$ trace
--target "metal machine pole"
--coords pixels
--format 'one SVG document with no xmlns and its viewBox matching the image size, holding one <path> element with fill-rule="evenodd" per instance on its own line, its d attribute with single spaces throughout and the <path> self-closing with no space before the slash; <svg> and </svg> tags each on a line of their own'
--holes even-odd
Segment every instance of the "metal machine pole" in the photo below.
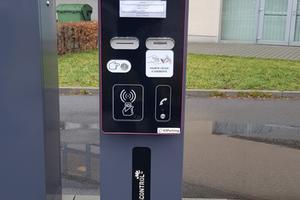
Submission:
<svg viewBox="0 0 300 200">
<path fill-rule="evenodd" d="M 24 1 L 16 0 L 4 0 L 0 4 L 0 93 L 0 199 L 7 200 L 61 200 L 60 152 L 58 83 L 57 66 L 55 1 L 37 0 L 28 0 Z"/>
</svg>

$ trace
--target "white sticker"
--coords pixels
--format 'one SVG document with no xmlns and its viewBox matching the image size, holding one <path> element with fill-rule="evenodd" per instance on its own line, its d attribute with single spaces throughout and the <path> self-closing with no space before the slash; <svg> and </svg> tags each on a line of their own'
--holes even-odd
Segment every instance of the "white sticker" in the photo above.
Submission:
<svg viewBox="0 0 300 200">
<path fill-rule="evenodd" d="M 163 134 L 167 135 L 168 134 L 177 134 L 177 135 L 181 133 L 181 129 L 179 128 L 158 128 L 157 131 L 158 134 Z"/>
<path fill-rule="evenodd" d="M 167 9 L 167 2 L 164 0 L 146 0 L 142 1 L 138 0 L 120 0 L 120 17 L 135 18 L 166 18 Z"/>
<path fill-rule="evenodd" d="M 173 77 L 174 71 L 174 52 L 170 50 L 148 50 L 146 53 L 146 76 L 152 78 L 168 78 Z"/>
</svg>

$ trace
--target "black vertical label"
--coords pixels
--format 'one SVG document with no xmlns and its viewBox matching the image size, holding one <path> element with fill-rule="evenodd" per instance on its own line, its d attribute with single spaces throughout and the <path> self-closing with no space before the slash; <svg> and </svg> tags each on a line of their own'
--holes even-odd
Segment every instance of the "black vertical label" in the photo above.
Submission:
<svg viewBox="0 0 300 200">
<path fill-rule="evenodd" d="M 132 187 L 132 200 L 150 200 L 150 194 L 151 174 L 151 149 L 147 148 L 138 147 L 133 149 L 133 156 Z"/>
</svg>

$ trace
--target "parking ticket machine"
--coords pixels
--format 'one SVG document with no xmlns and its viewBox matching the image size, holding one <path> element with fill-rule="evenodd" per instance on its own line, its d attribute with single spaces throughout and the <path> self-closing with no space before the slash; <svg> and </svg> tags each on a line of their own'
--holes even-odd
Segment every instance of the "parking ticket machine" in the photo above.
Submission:
<svg viewBox="0 0 300 200">
<path fill-rule="evenodd" d="M 99 4 L 100 44 L 100 108 L 101 150 L 100 179 L 101 189 L 100 195 L 102 200 L 181 200 L 182 167 L 183 157 L 184 109 L 187 32 L 188 0 L 100 0 Z"/>
</svg>

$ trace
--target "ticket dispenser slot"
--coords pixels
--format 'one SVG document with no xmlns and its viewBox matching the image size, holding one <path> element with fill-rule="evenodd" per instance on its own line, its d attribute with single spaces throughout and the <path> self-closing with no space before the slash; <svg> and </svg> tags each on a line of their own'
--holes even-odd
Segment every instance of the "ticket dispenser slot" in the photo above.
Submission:
<svg viewBox="0 0 300 200">
<path fill-rule="evenodd" d="M 174 48 L 175 46 L 175 41 L 171 38 L 148 38 L 146 42 L 146 47 L 151 50 L 170 50 Z"/>
</svg>

